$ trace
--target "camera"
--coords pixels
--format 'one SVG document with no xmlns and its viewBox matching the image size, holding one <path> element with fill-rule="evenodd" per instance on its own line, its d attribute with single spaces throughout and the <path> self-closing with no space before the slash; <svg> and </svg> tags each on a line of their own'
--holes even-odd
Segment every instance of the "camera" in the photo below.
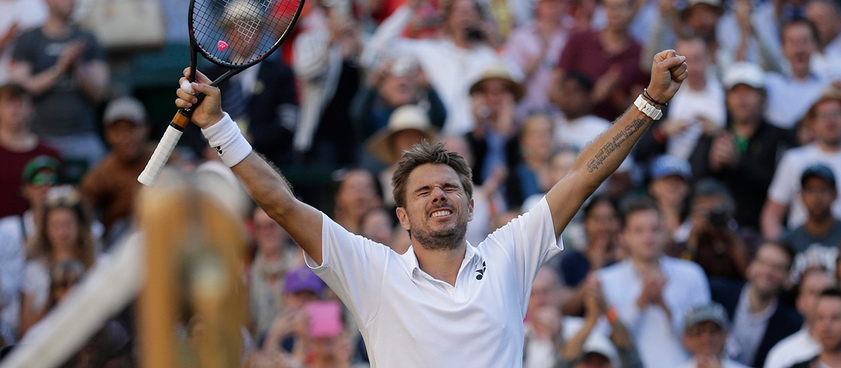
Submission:
<svg viewBox="0 0 841 368">
<path fill-rule="evenodd" d="M 729 229 L 730 215 L 726 209 L 720 207 L 712 210 L 707 213 L 707 218 L 710 223 L 715 229 L 720 230 L 725 230 Z"/>
<path fill-rule="evenodd" d="M 465 29 L 465 34 L 468 39 L 474 41 L 480 41 L 485 39 L 483 31 L 479 28 L 475 26 L 467 26 Z"/>
</svg>

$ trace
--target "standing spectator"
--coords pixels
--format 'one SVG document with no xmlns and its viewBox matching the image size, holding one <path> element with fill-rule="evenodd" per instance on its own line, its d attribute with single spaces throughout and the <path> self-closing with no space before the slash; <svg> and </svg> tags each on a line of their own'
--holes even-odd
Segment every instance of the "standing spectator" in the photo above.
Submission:
<svg viewBox="0 0 841 368">
<path fill-rule="evenodd" d="M 727 344 L 728 355 L 737 362 L 754 367 L 763 367 L 769 350 L 782 339 L 794 333 L 801 327 L 802 319 L 796 310 L 779 299 L 784 290 L 793 257 L 791 250 L 781 243 L 767 242 L 760 246 L 753 261 L 749 264 L 746 275 L 747 283 L 719 281 L 711 283 L 712 299 L 724 306 L 733 322 L 732 335 Z"/>
<path fill-rule="evenodd" d="M 727 368 L 749 368 L 744 365 L 729 359 L 724 352 L 725 344 L 728 335 L 729 323 L 726 312 L 720 304 L 716 303 L 694 307 L 687 312 L 685 319 L 683 343 L 690 353 L 691 359 L 681 367 L 686 368 L 712 368 L 716 367 Z"/>
<path fill-rule="evenodd" d="M 515 166 L 509 167 L 510 171 L 506 185 L 506 195 L 509 208 L 521 208 L 526 199 L 533 195 L 543 194 L 549 191 L 556 181 L 551 174 L 551 162 L 553 150 L 553 138 L 554 124 L 551 117 L 545 114 L 535 114 L 527 117 L 524 122 L 517 138 L 519 145 L 519 155 Z"/>
<path fill-rule="evenodd" d="M 351 102 L 361 83 L 359 72 L 358 59 L 362 46 L 361 30 L 358 23 L 344 8 L 345 3 L 321 1 L 308 16 L 312 20 L 296 39 L 294 46 L 294 56 L 293 69 L 302 86 L 300 119 L 294 138 L 294 147 L 298 154 L 304 155 L 305 160 L 320 163 L 350 164 L 355 162 L 358 142 L 353 139 L 353 127 L 348 113 L 351 107 Z"/>
<path fill-rule="evenodd" d="M 641 47 L 629 34 L 628 28 L 636 10 L 635 4 L 630 0 L 606 0 L 602 2 L 607 20 L 605 27 L 600 30 L 589 30 L 571 34 L 562 52 L 558 66 L 563 73 L 574 72 L 582 73 L 595 82 L 590 98 L 594 101 L 593 114 L 607 120 L 612 121 L 620 115 L 646 83 L 647 77 L 640 67 Z"/>
<path fill-rule="evenodd" d="M 711 131 L 700 139 L 690 157 L 693 173 L 696 178 L 711 176 L 724 183 L 732 193 L 735 200 L 735 219 L 743 227 L 755 233 L 759 231 L 759 214 L 766 198 L 766 191 L 771 183 L 780 157 L 787 148 L 793 146 L 793 134 L 770 124 L 762 116 L 763 107 L 770 103 L 767 99 L 765 74 L 755 64 L 745 63 L 735 63 L 728 68 L 723 83 L 726 90 L 726 103 L 729 119 L 724 129 Z"/>
<path fill-rule="evenodd" d="M 504 48 L 503 58 L 519 67 L 524 77 L 525 95 L 517 109 L 517 118 L 522 118 L 537 111 L 546 110 L 551 106 L 547 94 L 551 86 L 554 70 L 566 42 L 572 21 L 567 12 L 569 8 L 570 0 L 538 0 L 535 5 L 533 22 L 514 29 Z"/>
<path fill-rule="evenodd" d="M 106 95 L 109 81 L 109 73 L 103 52 L 92 34 L 82 31 L 72 23 L 72 15 L 76 1 L 56 0 L 45 0 L 49 10 L 49 15 L 45 24 L 41 27 L 22 33 L 16 41 L 10 74 L 11 80 L 19 83 L 35 97 L 35 115 L 32 125 L 33 131 L 59 150 L 65 162 L 66 179 L 72 182 L 79 180 L 86 171 L 100 160 L 106 149 L 97 134 L 96 121 L 96 108 Z"/>
<path fill-rule="evenodd" d="M 615 307 L 622 322 L 629 327 L 634 340 L 638 346 L 640 357 L 645 367 L 676 367 L 688 358 L 680 342 L 682 334 L 684 313 L 691 307 L 708 303 L 710 299 L 709 286 L 701 268 L 692 262 L 666 256 L 662 252 L 667 238 L 660 213 L 652 200 L 641 199 L 626 205 L 621 237 L 630 255 L 623 261 L 598 271 L 599 280 L 607 302 Z"/>
<path fill-rule="evenodd" d="M 442 2 L 441 15 L 442 32 L 440 37 L 431 39 L 399 39 L 401 33 L 424 2 L 423 0 L 413 0 L 396 11 L 380 25 L 365 49 L 363 59 L 365 65 L 373 65 L 377 59 L 385 57 L 392 53 L 412 55 L 419 61 L 431 85 L 439 94 L 447 110 L 447 119 L 442 131 L 446 135 L 469 133 L 474 127 L 468 91 L 470 86 L 487 67 L 498 64 L 502 61 L 490 43 L 496 32 L 490 24 L 481 5 L 475 0 L 457 0 Z"/>
<path fill-rule="evenodd" d="M 841 220 L 832 215 L 831 204 L 837 200 L 836 177 L 830 168 L 822 164 L 815 164 L 806 168 L 801 176 L 801 183 L 800 196 L 807 211 L 807 218 L 804 224 L 793 229 L 783 235 L 782 241 L 790 245 L 797 254 L 791 272 L 793 281 L 798 281 L 800 273 L 809 268 L 819 267 L 834 273 L 839 246 L 841 246 Z"/>
<path fill-rule="evenodd" d="M 107 247 L 119 240 L 122 235 L 133 226 L 134 202 L 137 190 L 142 186 L 136 179 L 144 169 L 154 149 L 147 142 L 150 129 L 145 109 L 141 102 L 131 97 L 121 97 L 110 102 L 106 108 L 103 119 L 105 140 L 111 147 L 111 152 L 84 176 L 81 183 L 80 190 L 87 201 L 97 213 L 101 213 L 100 217 L 106 230 L 104 242 Z"/>
<path fill-rule="evenodd" d="M 0 87 L 0 160 L 3 164 L 0 170 L 0 191 L 3 199 L 0 203 L 0 218 L 13 215 L 22 215 L 28 206 L 27 201 L 22 192 L 20 179 L 26 164 L 36 157 L 43 155 L 59 158 L 58 152 L 45 144 L 30 130 L 29 124 L 34 112 L 31 95 L 23 88 L 16 84 L 5 84 Z"/>
<path fill-rule="evenodd" d="M 686 160 L 676 155 L 664 154 L 656 158 L 652 163 L 650 169 L 650 181 L 648 187 L 648 193 L 656 202 L 662 217 L 663 223 L 670 243 L 685 241 L 686 237 L 685 223 L 690 213 L 690 196 L 692 180 L 691 167 Z M 676 254 L 669 254 L 676 257 L 683 256 Z"/>
<path fill-rule="evenodd" d="M 769 122 L 776 126 L 786 129 L 792 129 L 806 114 L 810 106 L 819 99 L 822 92 L 829 84 L 829 78 L 818 74 L 812 69 L 811 62 L 812 54 L 817 51 L 818 35 L 814 25 L 805 19 L 798 19 L 783 25 L 781 32 L 782 54 L 788 63 L 788 68 L 782 73 L 769 73 L 767 80 L 768 103 L 766 107 L 765 115 Z"/>
<path fill-rule="evenodd" d="M 816 51 L 811 57 L 812 69 L 816 72 L 828 76 L 841 76 L 841 65 L 837 62 L 841 56 L 841 6 L 836 2 L 829 0 L 809 0 L 806 6 L 806 16 L 815 27 L 818 33 L 818 40 Z"/>
<path fill-rule="evenodd" d="M 814 132 L 815 142 L 789 150 L 783 156 L 768 190 L 766 202 L 762 210 L 761 217 L 762 234 L 765 239 L 777 239 L 782 233 L 784 227 L 793 228 L 803 224 L 807 218 L 805 206 L 797 194 L 800 186 L 799 180 L 806 166 L 818 162 L 822 163 L 831 168 L 837 178 L 841 172 L 841 90 L 831 87 L 813 104 L 806 117 L 806 121 Z M 835 217 L 841 217 L 841 201 L 835 201 L 832 206 L 832 212 Z M 841 189 L 836 182 L 837 191 Z M 787 211 L 789 217 L 784 221 Z"/>
<path fill-rule="evenodd" d="M 836 287 L 837 283 L 833 275 L 821 269 L 810 269 L 805 272 L 800 279 L 795 307 L 804 319 L 804 325 L 799 331 L 787 337 L 779 342 L 769 351 L 764 368 L 786 368 L 797 362 L 805 360 L 820 353 L 821 347 L 815 326 L 816 322 L 816 304 L 822 292 L 826 289 Z"/>
<path fill-rule="evenodd" d="M 835 367 L 841 365 L 841 292 L 837 289 L 828 289 L 821 293 L 818 299 L 815 312 L 816 316 L 816 323 L 815 327 L 820 343 L 820 353 L 811 359 L 791 366 L 793 368 L 828 367 Z"/>
</svg>

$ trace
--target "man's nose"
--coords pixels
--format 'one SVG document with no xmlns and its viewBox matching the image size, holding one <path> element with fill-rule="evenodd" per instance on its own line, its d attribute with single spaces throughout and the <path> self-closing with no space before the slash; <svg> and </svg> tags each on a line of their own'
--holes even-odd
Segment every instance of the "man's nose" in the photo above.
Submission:
<svg viewBox="0 0 841 368">
<path fill-rule="evenodd" d="M 435 202 L 440 201 L 438 200 L 445 201 L 446 199 L 446 192 L 440 187 L 436 186 L 432 188 L 433 202 Z"/>
</svg>

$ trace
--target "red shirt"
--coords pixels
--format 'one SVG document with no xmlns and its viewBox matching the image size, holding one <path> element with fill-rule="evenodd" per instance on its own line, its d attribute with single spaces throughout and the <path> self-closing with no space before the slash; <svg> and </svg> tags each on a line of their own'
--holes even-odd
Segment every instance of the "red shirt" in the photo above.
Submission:
<svg viewBox="0 0 841 368">
<path fill-rule="evenodd" d="M 0 145 L 0 218 L 12 215 L 17 215 L 21 214 L 27 210 L 29 206 L 28 201 L 21 195 L 23 169 L 28 162 L 34 158 L 41 155 L 48 155 L 60 159 L 58 151 L 40 142 L 34 148 L 28 151 L 20 152 L 11 151 Z"/>
</svg>

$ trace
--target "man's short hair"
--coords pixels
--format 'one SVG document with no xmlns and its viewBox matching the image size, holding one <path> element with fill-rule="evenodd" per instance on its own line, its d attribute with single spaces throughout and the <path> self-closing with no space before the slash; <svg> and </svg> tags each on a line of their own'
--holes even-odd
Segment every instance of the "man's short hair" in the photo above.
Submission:
<svg viewBox="0 0 841 368">
<path fill-rule="evenodd" d="M 656 211 L 659 217 L 660 211 L 655 202 L 651 197 L 646 196 L 634 196 L 623 201 L 621 207 L 622 211 L 621 220 L 621 227 L 624 229 L 627 223 L 627 219 L 632 215 L 638 212 L 650 210 Z"/>
<path fill-rule="evenodd" d="M 774 247 L 779 249 L 787 256 L 789 260 L 787 270 L 790 270 L 793 264 L 796 254 L 792 246 L 786 242 L 780 241 L 775 241 L 770 240 L 762 242 L 759 246 L 759 248 L 766 247 Z"/>
<path fill-rule="evenodd" d="M 25 88 L 20 85 L 16 83 L 8 83 L 0 86 L 0 101 L 7 100 L 15 100 L 28 99 L 32 97 L 32 96 Z"/>
<path fill-rule="evenodd" d="M 819 43 L 819 33 L 815 24 L 808 19 L 803 17 L 796 17 L 783 24 L 780 28 L 780 40 L 782 40 L 785 33 L 790 27 L 798 25 L 802 25 L 806 26 L 809 30 L 813 40 L 816 44 Z"/>
<path fill-rule="evenodd" d="M 472 199 L 473 189 L 472 176 L 472 172 L 470 167 L 462 156 L 457 153 L 447 150 L 441 142 L 434 145 L 425 140 L 412 146 L 409 150 L 405 151 L 392 178 L 393 192 L 393 196 L 397 207 L 405 207 L 406 203 L 406 184 L 411 173 L 416 167 L 426 164 L 442 164 L 450 166 L 457 174 L 460 182 L 467 195 L 468 199 Z"/>
</svg>

